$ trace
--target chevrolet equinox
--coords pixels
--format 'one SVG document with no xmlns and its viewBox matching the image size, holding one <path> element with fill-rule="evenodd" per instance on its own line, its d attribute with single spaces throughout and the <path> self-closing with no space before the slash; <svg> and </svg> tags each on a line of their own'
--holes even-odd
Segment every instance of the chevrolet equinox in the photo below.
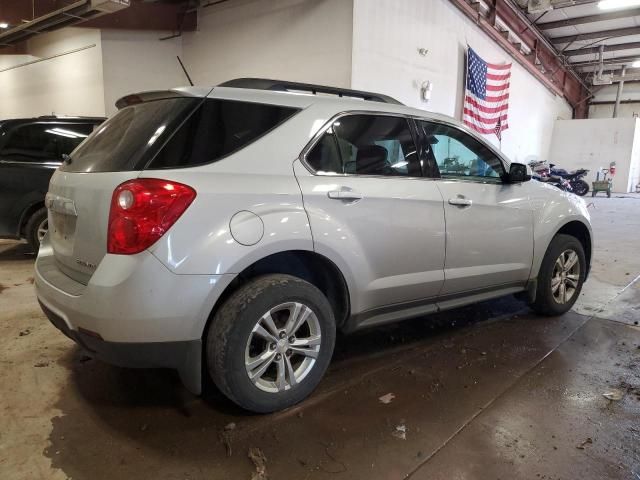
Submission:
<svg viewBox="0 0 640 480">
<path fill-rule="evenodd" d="M 236 79 L 211 89 L 195 87 L 130 95 L 117 101 L 118 112 L 81 143 L 53 175 L 46 198 L 49 230 L 42 242 L 36 264 L 35 288 L 43 310 L 55 326 L 98 359 L 120 366 L 176 368 L 185 386 L 197 395 L 209 379 L 233 402 L 254 412 L 274 412 L 302 401 L 318 385 L 332 357 L 337 330 L 347 332 L 521 292 L 540 315 L 561 315 L 573 306 L 589 271 L 593 235 L 585 203 L 575 195 L 531 180 L 525 165 L 511 162 L 482 138 L 451 118 L 407 107 L 389 97 L 367 92 L 261 79 Z"/>
</svg>

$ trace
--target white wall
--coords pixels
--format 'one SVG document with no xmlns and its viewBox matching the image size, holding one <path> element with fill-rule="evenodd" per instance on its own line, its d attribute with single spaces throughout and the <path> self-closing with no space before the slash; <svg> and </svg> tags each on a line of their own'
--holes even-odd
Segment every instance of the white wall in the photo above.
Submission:
<svg viewBox="0 0 640 480">
<path fill-rule="evenodd" d="M 145 90 L 162 90 L 189 84 L 181 69 L 177 60 L 176 56 L 182 56 L 181 39 L 177 38 L 160 41 L 159 38 L 171 34 L 167 32 L 150 31 L 102 30 L 101 37 L 104 78 L 104 100 L 106 112 L 109 116 L 116 112 L 115 102 L 124 95 Z"/>
<path fill-rule="evenodd" d="M 199 13 L 199 31 L 184 34 L 183 41 L 184 61 L 196 84 L 213 85 L 237 77 L 260 77 L 319 83 L 343 87 L 350 86 L 352 22 L 352 0 L 238 0 L 202 9 Z"/>
<path fill-rule="evenodd" d="M 613 114 L 614 105 L 608 105 L 590 105 L 589 110 L 589 118 L 612 118 Z M 631 118 L 640 116 L 640 102 L 636 103 L 621 104 L 618 111 L 618 118 Z"/>
<path fill-rule="evenodd" d="M 640 126 L 637 119 L 619 118 L 615 119 L 589 119 L 556 121 L 551 146 L 550 162 L 569 170 L 584 168 L 591 170 L 586 179 L 589 183 L 595 179 L 595 174 L 599 167 L 608 168 L 611 161 L 616 161 L 616 172 L 613 183 L 613 191 L 618 192 L 635 191 L 635 186 L 638 182 L 638 174 L 640 170 Z"/>
<path fill-rule="evenodd" d="M 27 54 L 17 54 L 15 55 L 0 55 L 0 70 L 2 70 L 22 64 L 36 59 L 37 57 L 32 56 Z"/>
<path fill-rule="evenodd" d="M 612 84 L 599 87 L 595 89 L 592 101 L 615 101 L 617 94 L 618 84 Z M 640 101 L 640 83 L 636 82 L 626 82 L 623 87 L 621 98 L 621 100 L 631 100 Z"/>
<path fill-rule="evenodd" d="M 630 164 L 628 186 L 627 191 L 634 192 L 638 191 L 638 186 L 640 186 L 640 122 L 636 118 L 635 123 L 635 132 Z"/>
<path fill-rule="evenodd" d="M 621 99 L 623 101 L 632 101 L 635 103 L 622 103 L 619 108 L 618 113 L 618 117 L 629 118 L 640 115 L 640 83 L 635 82 L 631 83 L 628 82 L 624 84 Z M 613 84 L 596 88 L 594 96 L 590 101 L 597 102 L 614 102 L 617 96 L 618 84 Z M 589 118 L 612 118 L 614 105 L 612 104 L 604 105 L 590 105 L 589 110 Z"/>
<path fill-rule="evenodd" d="M 101 42 L 99 30 L 82 28 L 69 28 L 40 35 L 29 41 L 29 56 L 0 56 L 0 64 L 5 66 L 21 64 L 28 61 L 60 54 L 85 47 L 91 47 L 86 49 L 40 62 L 0 72 L 0 118 L 10 118 L 50 114 L 71 115 L 103 115 L 105 111 L 102 75 L 102 63 Z"/>
<path fill-rule="evenodd" d="M 513 62 L 509 112 L 509 129 L 503 133 L 502 149 L 512 160 L 527 161 L 534 157 L 547 158 L 554 121 L 558 118 L 568 119 L 572 118 L 572 110 L 566 101 L 548 90 L 487 36 L 448 0 L 354 0 L 353 59 L 352 87 L 386 93 L 411 106 L 449 115 L 460 120 L 464 95 L 464 61 L 467 42 L 485 60 L 494 63 Z M 431 102 L 424 104 L 419 97 L 419 87 L 424 80 L 430 80 L 434 86 Z M 428 54 L 423 57 L 417 53 L 419 48 L 429 49 Z M 498 141 L 493 134 L 486 137 L 497 145 Z"/>
</svg>

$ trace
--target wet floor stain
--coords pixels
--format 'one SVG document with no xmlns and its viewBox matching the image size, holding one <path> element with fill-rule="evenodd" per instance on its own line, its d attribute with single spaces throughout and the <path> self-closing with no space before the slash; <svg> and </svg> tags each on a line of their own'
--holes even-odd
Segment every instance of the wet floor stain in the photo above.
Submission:
<svg viewBox="0 0 640 480">
<path fill-rule="evenodd" d="M 91 359 L 46 322 L 32 296 L 33 258 L 24 245 L 5 247 L 0 241 L 0 284 L 12 287 L 3 291 L 0 303 L 5 312 L 0 328 L 3 340 L 0 367 L 3 376 L 0 478 L 109 479 L 249 479 L 256 474 L 286 480 L 339 478 L 362 479 L 539 478 L 631 478 L 640 473 L 639 381 L 640 361 L 640 328 L 633 325 L 633 312 L 624 325 L 572 314 L 557 318 L 538 318 L 512 297 L 339 338 L 332 365 L 321 385 L 307 401 L 285 412 L 264 416 L 246 414 L 211 388 L 204 397 L 194 397 L 184 390 L 175 372 L 119 369 Z M 633 237 L 621 237 L 608 219 L 597 240 L 610 245 L 595 256 L 593 278 L 623 287 L 628 277 L 623 273 L 639 271 Z M 624 312 L 637 305 L 636 292 L 626 292 Z M 604 393 L 621 391 L 620 400 L 609 400 Z M 394 396 L 388 404 L 379 400 L 390 393 Z M 596 217 L 594 225 L 599 229 L 605 219 Z M 600 306 L 587 312 L 600 316 Z"/>
<path fill-rule="evenodd" d="M 440 314 L 433 324 L 422 319 L 341 338 L 328 375 L 310 399 L 285 412 L 264 416 L 246 414 L 213 390 L 203 398 L 193 397 L 182 388 L 174 372 L 118 369 L 92 360 L 81 362 L 82 354 L 75 348 L 59 360 L 72 374 L 55 407 L 64 413 L 52 419 L 51 446 L 44 452 L 53 465 L 72 478 L 113 478 L 114 473 L 125 478 L 249 478 L 255 469 L 246 452 L 259 447 L 267 460 L 269 474 L 276 478 L 322 478 L 328 474 L 346 474 L 351 478 L 367 478 L 374 471 L 386 473 L 378 478 L 398 478 L 394 473 L 411 471 L 454 431 L 521 375 L 525 367 L 536 361 L 587 319 L 577 316 L 562 320 L 533 319 L 518 301 L 484 305 L 508 316 L 498 321 L 482 321 L 482 309 Z M 378 398 L 392 390 L 395 398 L 388 404 L 382 404 Z M 225 430 L 231 422 L 235 425 L 231 432 Z"/>
</svg>

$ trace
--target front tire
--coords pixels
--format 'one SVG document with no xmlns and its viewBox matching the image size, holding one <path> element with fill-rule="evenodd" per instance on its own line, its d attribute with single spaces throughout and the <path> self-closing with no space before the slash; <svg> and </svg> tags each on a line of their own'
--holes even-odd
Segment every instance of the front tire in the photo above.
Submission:
<svg viewBox="0 0 640 480">
<path fill-rule="evenodd" d="M 335 320 L 330 304 L 322 292 L 313 285 L 296 277 L 280 274 L 272 274 L 256 278 L 239 288 L 216 312 L 206 338 L 206 359 L 210 377 L 222 393 L 244 409 L 259 413 L 266 413 L 281 410 L 296 404 L 310 395 L 322 378 L 330 362 L 335 342 Z"/>
<path fill-rule="evenodd" d="M 572 308 L 580 293 L 586 273 L 586 261 L 583 246 L 576 238 L 568 235 L 558 234 L 552 240 L 543 259 L 539 273 L 536 295 L 536 299 L 531 306 L 538 314 L 549 316 L 555 316 L 564 314 Z"/>
</svg>

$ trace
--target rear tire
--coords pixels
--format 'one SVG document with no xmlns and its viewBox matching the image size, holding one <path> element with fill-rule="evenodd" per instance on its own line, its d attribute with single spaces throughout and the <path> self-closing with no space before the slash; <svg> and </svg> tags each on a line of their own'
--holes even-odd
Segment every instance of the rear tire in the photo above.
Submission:
<svg viewBox="0 0 640 480">
<path fill-rule="evenodd" d="M 330 363 L 335 342 L 335 320 L 330 304 L 320 290 L 313 285 L 296 277 L 282 274 L 272 274 L 256 278 L 238 289 L 215 314 L 206 339 L 206 358 L 209 375 L 219 390 L 240 407 L 258 413 L 266 413 L 281 410 L 296 404 L 306 398 L 317 386 Z"/>
<path fill-rule="evenodd" d="M 33 252 L 37 254 L 40 246 L 40 242 L 48 230 L 48 224 L 47 209 L 43 207 L 37 210 L 29 219 L 25 227 L 25 236 Z"/>
<path fill-rule="evenodd" d="M 568 235 L 558 234 L 552 240 L 543 259 L 538 276 L 538 281 L 535 301 L 530 305 L 538 314 L 549 316 L 561 315 L 570 310 L 579 296 L 584 281 L 586 270 L 586 261 L 583 246 L 576 238 Z"/>
<path fill-rule="evenodd" d="M 574 183 L 574 188 L 573 186 L 574 193 L 575 193 L 580 196 L 585 196 L 589 191 L 589 184 L 583 180 L 578 180 L 578 181 Z"/>
</svg>

